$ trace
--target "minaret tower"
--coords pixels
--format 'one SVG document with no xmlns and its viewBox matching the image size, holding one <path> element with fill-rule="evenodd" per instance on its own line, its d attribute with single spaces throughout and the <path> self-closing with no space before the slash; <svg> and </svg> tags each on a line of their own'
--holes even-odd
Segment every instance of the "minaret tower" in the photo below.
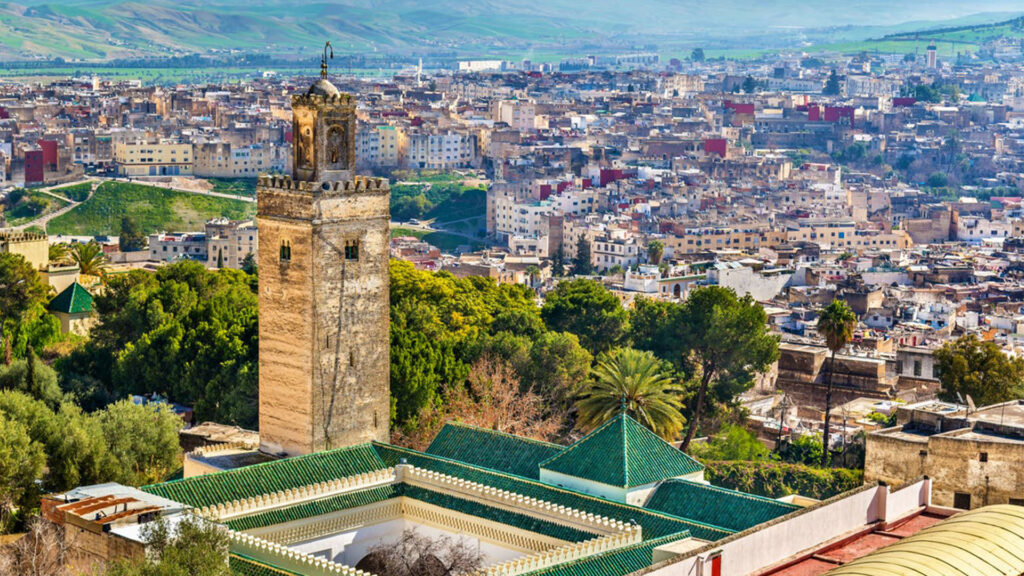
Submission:
<svg viewBox="0 0 1024 576">
<path fill-rule="evenodd" d="M 293 95 L 293 176 L 261 176 L 257 190 L 259 243 L 259 415 L 261 451 L 274 455 L 296 455 L 389 439 L 389 192 L 388 180 L 355 176 L 355 106 L 352 96 L 340 92 L 327 78 L 328 43 L 325 47 L 321 76 L 304 94 Z"/>
</svg>

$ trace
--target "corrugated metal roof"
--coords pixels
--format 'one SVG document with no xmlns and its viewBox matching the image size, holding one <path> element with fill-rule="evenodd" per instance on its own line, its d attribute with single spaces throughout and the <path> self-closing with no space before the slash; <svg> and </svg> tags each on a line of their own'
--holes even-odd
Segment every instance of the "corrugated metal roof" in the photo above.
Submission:
<svg viewBox="0 0 1024 576">
<path fill-rule="evenodd" d="M 1011 505 L 993 505 L 962 513 L 900 541 L 828 572 L 828 576 L 1017 576 L 1024 573 L 1024 507 Z"/>
</svg>

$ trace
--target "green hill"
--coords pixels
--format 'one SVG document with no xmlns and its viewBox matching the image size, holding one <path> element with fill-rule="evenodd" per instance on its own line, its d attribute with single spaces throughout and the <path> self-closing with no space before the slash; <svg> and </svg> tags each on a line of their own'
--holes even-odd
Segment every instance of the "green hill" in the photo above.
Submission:
<svg viewBox="0 0 1024 576">
<path fill-rule="evenodd" d="M 809 4 L 792 0 L 757 2 L 753 0 L 721 0 L 712 3 L 689 0 L 641 0 L 626 7 L 616 0 L 477 0 L 433 0 L 429 2 L 406 0 L 139 0 L 19 0 L 0 3 L 0 58 L 19 59 L 41 56 L 99 60 L 135 56 L 160 56 L 213 51 L 242 50 L 281 54 L 311 54 L 329 38 L 341 54 L 377 52 L 416 54 L 447 52 L 481 56 L 492 54 L 532 58 L 553 50 L 600 48 L 628 52 L 649 43 L 688 44 L 718 39 L 721 47 L 749 47 L 752 43 L 796 45 L 831 35 L 843 41 L 869 38 L 861 27 L 881 27 L 916 21 L 933 28 L 951 20 L 988 12 L 1021 13 L 1024 9 L 1016 0 L 907 0 L 895 3 L 884 0 L 859 0 Z"/>
<path fill-rule="evenodd" d="M 152 186 L 117 182 L 107 182 L 100 186 L 92 198 L 48 223 L 47 232 L 52 235 L 118 235 L 122 217 L 127 215 L 134 219 L 146 234 L 161 231 L 201 231 L 206 220 L 216 217 L 242 219 L 254 216 L 256 204 L 236 200 L 185 193 Z"/>
</svg>

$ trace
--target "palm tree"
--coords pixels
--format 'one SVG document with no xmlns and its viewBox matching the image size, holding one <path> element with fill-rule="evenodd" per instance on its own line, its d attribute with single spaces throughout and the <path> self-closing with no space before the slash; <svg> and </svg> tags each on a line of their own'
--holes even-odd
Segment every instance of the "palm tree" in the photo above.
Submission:
<svg viewBox="0 0 1024 576">
<path fill-rule="evenodd" d="M 648 253 L 648 259 L 650 263 L 656 265 L 660 264 L 661 259 L 664 253 L 664 244 L 658 240 L 653 240 L 649 242 L 647 249 Z"/>
<path fill-rule="evenodd" d="M 107 259 L 101 247 L 98 243 L 92 241 L 88 243 L 77 243 L 73 245 L 70 253 L 71 259 L 80 267 L 80 273 L 84 275 L 103 276 L 107 266 Z"/>
<path fill-rule="evenodd" d="M 49 249 L 48 260 L 51 262 L 56 262 L 67 261 L 69 254 L 69 246 L 65 243 L 55 243 L 49 245 Z"/>
<path fill-rule="evenodd" d="M 535 286 L 540 275 L 541 271 L 539 267 L 535 265 L 531 265 L 526 268 L 525 272 L 528 277 L 531 288 Z"/>
<path fill-rule="evenodd" d="M 624 408 L 627 414 L 646 426 L 666 440 L 673 440 L 684 427 L 685 419 L 681 413 L 683 406 L 681 400 L 682 388 L 677 385 L 666 364 L 650 352 L 626 348 L 614 350 L 602 356 L 592 371 L 593 380 L 576 404 L 578 411 L 577 425 L 584 429 L 593 429 L 614 417 Z"/>
<path fill-rule="evenodd" d="M 822 466 L 827 466 L 829 455 L 829 433 L 831 402 L 835 355 L 840 350 L 851 340 L 857 323 L 857 316 L 844 301 L 834 300 L 830 305 L 820 311 L 817 326 L 818 332 L 825 338 L 826 344 L 831 353 L 826 382 L 827 388 L 826 395 L 823 440 Z"/>
</svg>

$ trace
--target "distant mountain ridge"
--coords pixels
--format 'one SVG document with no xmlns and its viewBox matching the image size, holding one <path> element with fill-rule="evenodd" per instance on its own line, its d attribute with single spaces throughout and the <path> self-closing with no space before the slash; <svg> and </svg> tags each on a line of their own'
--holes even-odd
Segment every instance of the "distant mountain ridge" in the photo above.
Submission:
<svg viewBox="0 0 1024 576">
<path fill-rule="evenodd" d="M 811 4 L 794 0 L 722 0 L 712 3 L 689 0 L 638 0 L 625 4 L 617 0 L 479 0 L 468 4 L 465 0 L 345 0 L 304 2 L 277 0 L 21 0 L 0 2 L 0 58 L 9 59 L 60 56 L 66 58 L 101 59 L 235 49 L 284 53 L 306 50 L 328 38 L 343 51 L 372 52 L 454 51 L 482 54 L 556 47 L 656 43 L 691 43 L 713 38 L 723 42 L 749 42 L 749 33 L 762 37 L 778 36 L 785 42 L 798 38 L 804 29 L 828 29 L 840 27 L 889 27 L 902 22 L 920 22 L 938 28 L 943 22 L 985 12 L 1002 12 L 1003 20 L 1024 11 L 1018 0 L 905 0 L 859 0 Z"/>
</svg>

